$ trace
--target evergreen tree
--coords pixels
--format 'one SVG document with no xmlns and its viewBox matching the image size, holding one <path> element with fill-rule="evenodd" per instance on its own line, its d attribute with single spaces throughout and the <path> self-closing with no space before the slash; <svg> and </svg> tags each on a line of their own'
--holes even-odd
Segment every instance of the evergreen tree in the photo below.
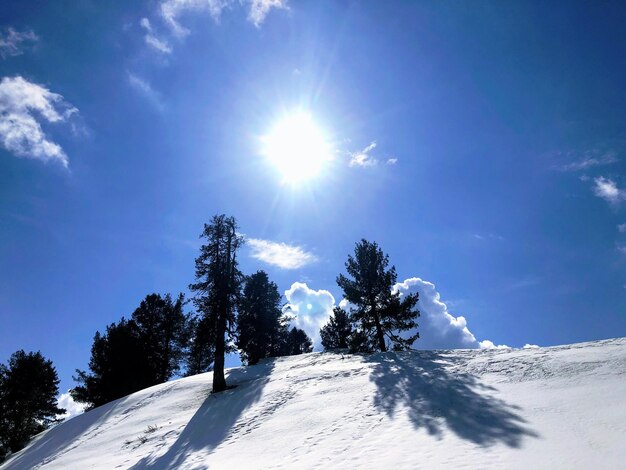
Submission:
<svg viewBox="0 0 626 470">
<path fill-rule="evenodd" d="M 237 252 L 243 242 L 243 237 L 237 233 L 237 225 L 234 218 L 223 215 L 214 216 L 210 224 L 205 224 L 201 237 L 205 239 L 206 243 L 202 245 L 200 254 L 195 261 L 196 268 L 195 273 L 196 283 L 190 285 L 190 290 L 196 293 L 193 302 L 201 316 L 200 322 L 206 327 L 205 335 L 209 337 L 214 355 L 213 366 L 213 392 L 220 392 L 227 388 L 224 373 L 224 361 L 225 353 L 231 350 L 231 344 L 234 337 L 236 326 L 236 307 L 239 300 L 243 275 L 238 269 Z"/>
<path fill-rule="evenodd" d="M 148 362 L 154 384 L 163 383 L 179 372 L 181 362 L 185 356 L 189 341 L 190 331 L 190 317 L 183 312 L 184 296 L 181 292 L 175 302 L 169 293 L 162 297 L 158 294 L 149 294 L 132 314 L 132 318 L 137 328 L 137 332 L 143 344 L 143 348 Z"/>
<path fill-rule="evenodd" d="M 326 350 L 333 349 L 343 349 L 349 347 L 349 343 L 352 333 L 352 327 L 349 316 L 345 310 L 340 307 L 335 307 L 333 310 L 333 316 L 331 316 L 328 323 L 320 329 L 320 333 L 322 345 Z"/>
<path fill-rule="evenodd" d="M 27 444 L 31 437 L 48 428 L 51 424 L 59 421 L 58 415 L 66 412 L 57 406 L 57 400 L 59 380 L 55 369 L 51 361 L 44 358 L 40 352 L 26 352 L 19 350 L 12 355 L 8 362 L 8 366 L 0 365 L 0 462 L 7 453 L 17 452 Z"/>
<path fill-rule="evenodd" d="M 337 279 L 338 285 L 343 289 L 345 298 L 355 306 L 351 311 L 351 319 L 358 329 L 352 346 L 361 350 L 377 349 L 383 352 L 387 350 L 386 338 L 390 341 L 394 350 L 409 348 L 419 336 L 418 332 L 408 338 L 403 338 L 398 335 L 399 332 L 413 329 L 417 327 L 415 320 L 420 314 L 415 308 L 418 301 L 418 294 L 411 294 L 401 297 L 399 293 L 392 291 L 397 279 L 395 267 L 388 268 L 389 263 L 388 256 L 384 254 L 377 244 L 363 239 L 356 244 L 354 257 L 350 254 L 345 267 L 350 278 L 340 274 Z"/>
<path fill-rule="evenodd" d="M 122 318 L 118 324 L 114 323 L 108 326 L 104 335 L 97 331 L 92 345 L 89 366 L 90 373 L 77 370 L 77 377 L 73 378 L 80 384 L 70 392 L 76 401 L 88 404 L 90 409 L 104 404 L 155 384 L 154 374 L 142 339 L 139 334 L 139 329 L 133 320 L 127 320 Z"/>
<path fill-rule="evenodd" d="M 212 331 L 209 318 L 204 317 L 193 318 L 190 327 L 192 333 L 190 343 L 187 359 L 187 366 L 186 375 L 189 376 L 207 372 L 212 370 L 214 359 L 214 343 L 212 339 Z"/>
<path fill-rule="evenodd" d="M 281 296 L 275 283 L 270 281 L 266 272 L 260 271 L 246 278 L 244 288 L 238 311 L 238 336 L 237 345 L 240 350 L 242 361 L 247 361 L 248 365 L 253 365 L 263 358 L 277 355 L 280 351 L 280 339 L 286 330 L 281 320 L 282 314 L 280 302 Z"/>
<path fill-rule="evenodd" d="M 297 355 L 305 353 L 309 353 L 313 350 L 312 342 L 304 330 L 294 327 L 293 327 L 286 336 L 286 339 L 283 351 L 285 355 Z"/>
</svg>

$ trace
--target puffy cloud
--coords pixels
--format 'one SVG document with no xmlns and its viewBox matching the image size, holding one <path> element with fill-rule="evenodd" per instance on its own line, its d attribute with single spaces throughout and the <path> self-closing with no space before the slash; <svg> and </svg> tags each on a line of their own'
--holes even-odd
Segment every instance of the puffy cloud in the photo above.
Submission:
<svg viewBox="0 0 626 470">
<path fill-rule="evenodd" d="M 0 141 L 3 147 L 17 156 L 47 161 L 54 160 L 67 167 L 69 162 L 68 157 L 60 146 L 47 137 L 40 124 L 41 120 L 51 123 L 58 123 L 67 121 L 78 110 L 65 102 L 63 96 L 52 92 L 43 86 L 31 82 L 20 76 L 14 77 L 4 77 L 0 82 Z"/>
<path fill-rule="evenodd" d="M 66 413 L 60 416 L 61 418 L 66 420 L 83 413 L 86 405 L 75 402 L 69 392 L 60 395 L 58 399 L 58 406 L 66 410 Z"/>
<path fill-rule="evenodd" d="M 284 243 L 279 243 L 267 240 L 252 238 L 247 238 L 247 243 L 252 249 L 251 256 L 254 258 L 283 269 L 297 269 L 316 261 L 316 257 L 311 253 L 298 246 L 288 245 Z"/>
<path fill-rule="evenodd" d="M 492 341 L 488 340 L 484 340 L 479 342 L 479 345 L 480 349 L 508 349 L 510 348 L 506 345 L 497 345 L 492 342 Z"/>
<path fill-rule="evenodd" d="M 535 349 L 540 347 L 540 346 L 533 344 L 528 344 L 528 343 L 523 346 L 523 349 Z"/>
<path fill-rule="evenodd" d="M 323 289 L 317 290 L 310 289 L 306 283 L 294 282 L 290 288 L 284 294 L 288 302 L 282 310 L 287 314 L 291 313 L 291 325 L 304 330 L 313 341 L 315 350 L 321 350 L 321 339 L 319 335 L 319 331 L 322 326 L 326 324 L 332 313 L 335 302 L 333 295 L 328 291 Z"/>
<path fill-rule="evenodd" d="M 155 33 L 148 18 L 141 18 L 140 23 L 141 27 L 147 31 L 144 37 L 145 43 L 160 52 L 166 54 L 172 53 L 172 49 L 168 42 L 165 40 L 158 38 Z"/>
<path fill-rule="evenodd" d="M 608 178 L 607 178 L 601 176 L 594 179 L 594 194 L 610 203 L 614 204 L 626 198 L 626 191 L 618 188 L 616 182 Z"/>
<path fill-rule="evenodd" d="M 11 56 L 18 56 L 24 53 L 24 51 L 27 47 L 31 46 L 39 40 L 38 36 L 31 30 L 29 30 L 22 32 L 17 31 L 10 27 L 0 33 L 0 56 L 4 59 Z"/>
<path fill-rule="evenodd" d="M 283 9 L 287 7 L 287 0 L 248 0 L 237 2 L 234 0 L 164 0 L 160 6 L 161 15 L 176 36 L 183 37 L 189 34 L 189 30 L 181 25 L 179 21 L 180 16 L 186 13 L 197 12 L 208 12 L 215 21 L 219 20 L 223 10 L 239 3 L 247 4 L 248 8 L 248 20 L 256 26 L 260 26 L 272 8 L 281 8 Z"/>
<path fill-rule="evenodd" d="M 486 340 L 479 342 L 474 335 L 468 328 L 466 319 L 462 316 L 456 317 L 449 313 L 447 305 L 441 301 L 440 296 L 433 283 L 414 277 L 397 284 L 393 287 L 394 292 L 398 292 L 402 295 L 413 293 L 419 293 L 418 308 L 421 314 L 418 320 L 420 337 L 414 344 L 415 348 L 422 349 L 494 348 L 505 348 L 506 346 L 496 346 L 492 341 Z M 405 337 L 411 333 L 407 332 Z"/>
</svg>

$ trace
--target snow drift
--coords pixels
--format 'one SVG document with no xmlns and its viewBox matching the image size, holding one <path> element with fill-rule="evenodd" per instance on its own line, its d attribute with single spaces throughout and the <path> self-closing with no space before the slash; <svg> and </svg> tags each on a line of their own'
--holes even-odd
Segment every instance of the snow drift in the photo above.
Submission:
<svg viewBox="0 0 626 470">
<path fill-rule="evenodd" d="M 156 468 L 440 468 L 620 468 L 626 461 L 626 405 L 626 338 L 555 347 L 512 350 L 448 350 L 377 354 L 369 356 L 316 353 L 270 360 L 252 367 L 229 369 L 228 382 L 238 387 L 216 395 L 209 395 L 211 374 L 204 374 L 159 385 L 136 393 L 72 419 L 36 437 L 29 446 L 6 462 L 1 469 L 51 468 Z"/>
</svg>

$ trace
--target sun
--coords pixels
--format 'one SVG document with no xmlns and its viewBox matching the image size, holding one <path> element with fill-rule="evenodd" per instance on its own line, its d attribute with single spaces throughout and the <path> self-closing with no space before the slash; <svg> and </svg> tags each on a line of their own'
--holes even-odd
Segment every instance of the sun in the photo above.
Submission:
<svg viewBox="0 0 626 470">
<path fill-rule="evenodd" d="M 262 153 L 277 169 L 282 175 L 286 183 L 295 183 L 310 179 L 318 174 L 330 159 L 331 155 L 330 147 L 323 132 L 316 124 L 308 113 L 300 112 L 289 115 L 277 122 L 268 134 L 262 138 L 263 148 Z"/>
</svg>

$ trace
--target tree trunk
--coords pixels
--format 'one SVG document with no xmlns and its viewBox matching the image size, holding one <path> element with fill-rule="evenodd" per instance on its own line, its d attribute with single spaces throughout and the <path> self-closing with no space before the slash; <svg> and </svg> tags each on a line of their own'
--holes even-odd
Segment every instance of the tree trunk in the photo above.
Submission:
<svg viewBox="0 0 626 470">
<path fill-rule="evenodd" d="M 214 393 L 223 391 L 227 388 L 224 374 L 225 348 L 225 317 L 222 315 L 218 322 L 218 331 L 216 336 L 215 353 L 213 376 L 213 381 L 212 392 Z"/>
<path fill-rule="evenodd" d="M 386 352 L 387 350 L 385 342 L 384 335 L 380 321 L 377 314 L 375 316 L 375 322 L 377 338 L 379 343 L 379 347 L 381 351 L 382 352 Z"/>
</svg>

